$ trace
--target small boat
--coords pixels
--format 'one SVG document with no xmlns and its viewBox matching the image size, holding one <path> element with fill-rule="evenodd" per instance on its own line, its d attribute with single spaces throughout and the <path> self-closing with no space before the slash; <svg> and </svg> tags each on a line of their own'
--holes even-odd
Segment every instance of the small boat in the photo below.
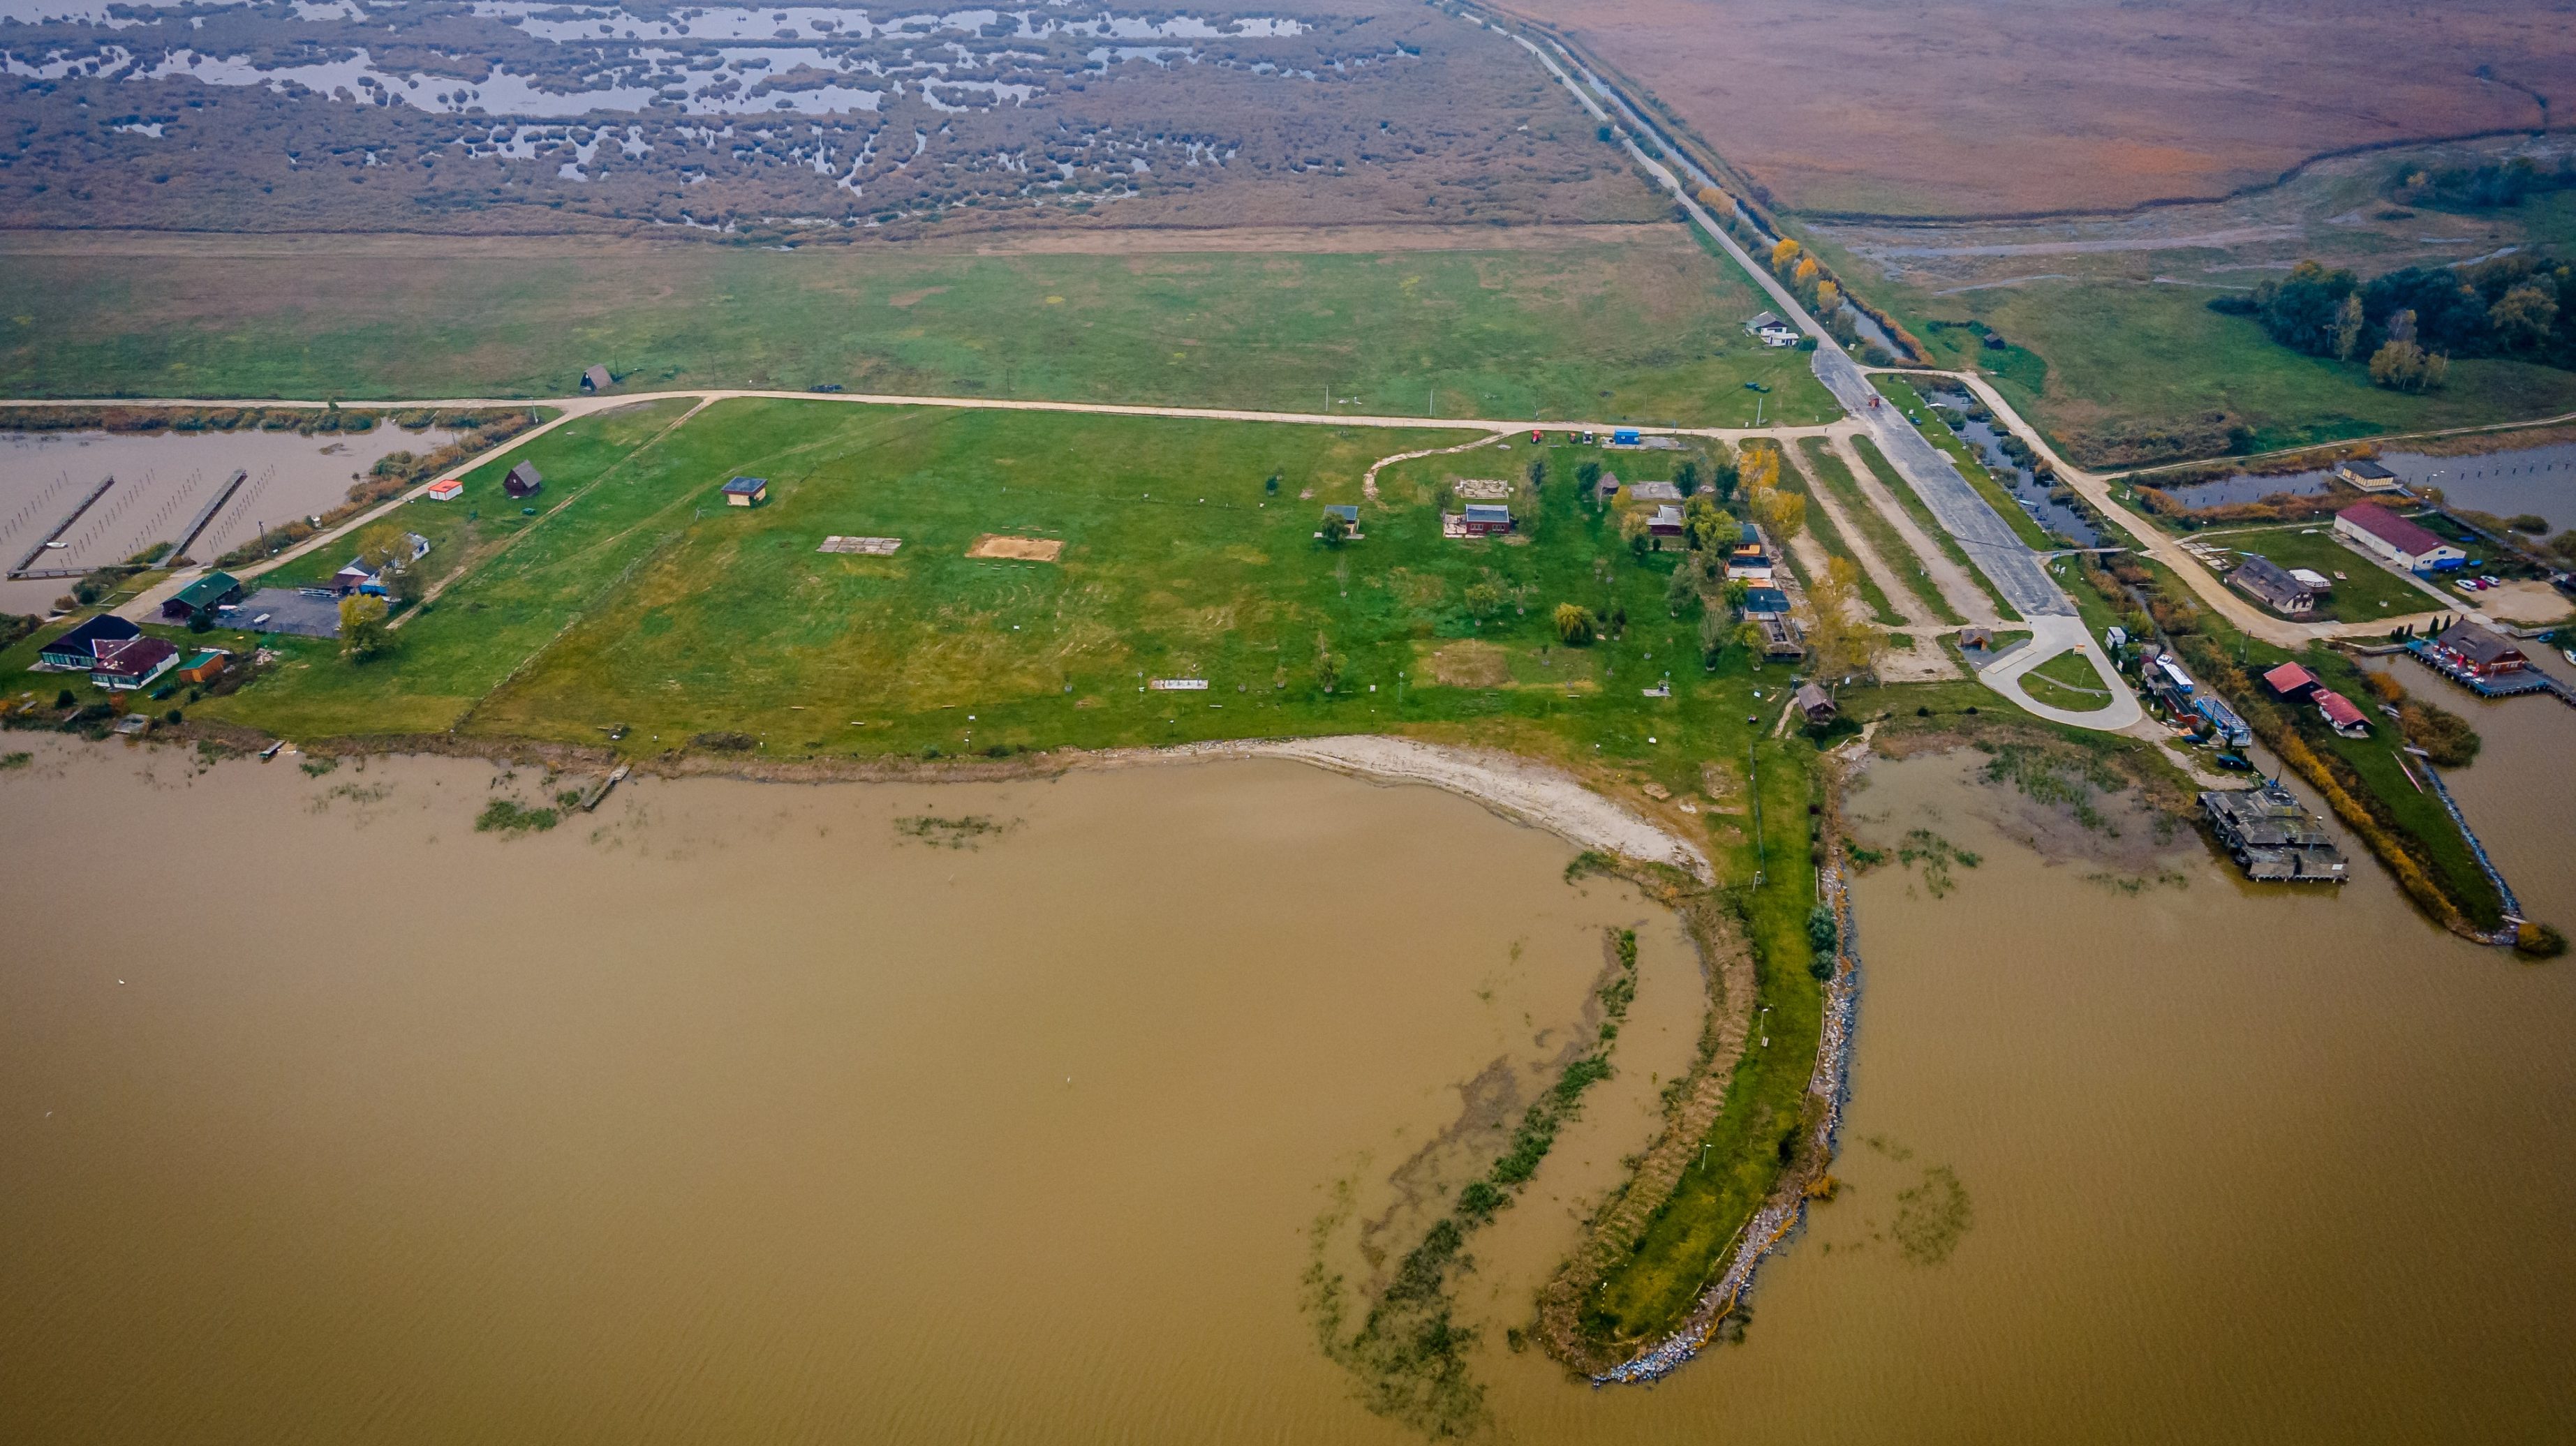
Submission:
<svg viewBox="0 0 2576 1446">
<path fill-rule="evenodd" d="M 2250 761 L 2241 755 L 2233 752 L 2219 752 L 2214 755 L 2213 760 L 2220 768 L 2235 771 L 2249 771 L 2252 767 Z"/>
<path fill-rule="evenodd" d="M 272 759 L 285 745 L 283 739 L 273 742 L 259 754 L 260 759 L 264 762 Z"/>
<path fill-rule="evenodd" d="M 2561 648 L 2562 655 L 2572 664 L 2576 664 L 2576 648 Z"/>
</svg>

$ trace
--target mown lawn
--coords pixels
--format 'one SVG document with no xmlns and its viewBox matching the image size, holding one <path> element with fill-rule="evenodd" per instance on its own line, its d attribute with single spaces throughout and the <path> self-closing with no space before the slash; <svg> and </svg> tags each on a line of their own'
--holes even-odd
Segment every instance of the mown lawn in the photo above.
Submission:
<svg viewBox="0 0 2576 1446">
<path fill-rule="evenodd" d="M 2366 622 L 2424 612 L 2445 606 L 2414 585 L 2335 539 L 2328 522 L 2241 531 L 2232 529 L 2201 535 L 2198 540 L 2242 554 L 2261 556 L 2284 568 L 2307 568 L 2328 577 L 2334 585 L 2307 618 L 2351 622 Z M 2231 557 L 2225 566 L 2232 567 L 2240 558 Z"/>
<path fill-rule="evenodd" d="M 1987 369 L 2008 399 L 2062 448 L 2116 428 L 2205 428 L 2216 416 L 2240 420 L 2254 429 L 2253 448 L 2261 451 L 2348 438 L 2561 414 L 2576 409 L 2576 374 L 2512 360 L 2457 361 L 2443 390 L 2416 396 L 2372 386 L 2365 364 L 2304 356 L 2272 342 L 2250 319 L 2208 311 L 2209 289 L 2106 280 L 2041 280 L 1935 298 L 1873 284 L 1869 295 L 1894 309 L 1936 353 L 1937 365 Z M 2015 366 L 1966 329 L 1933 329 L 1930 318 L 1975 318 L 2046 360 L 2044 367 Z"/>
<path fill-rule="evenodd" d="M 822 246 L 782 253 L 727 245 L 566 242 L 559 257 L 530 244 L 385 257 L 362 247 L 271 258 L 213 255 L 10 257 L 15 315 L 0 315 L 0 390 L 15 396 L 564 396 L 584 367 L 604 362 L 632 389 L 845 386 L 853 390 L 1319 411 L 1328 404 L 1384 414 L 1748 424 L 1755 413 L 1748 380 L 1771 386 L 1768 418 L 1825 421 L 1834 408 L 1800 354 L 1762 349 L 1737 324 L 1760 305 L 1744 279 L 1667 224 L 1618 239 L 1545 248 L 1326 254 L 977 255 L 971 251 Z"/>
<path fill-rule="evenodd" d="M 2085 654 L 2066 651 L 2022 674 L 2023 687 L 2033 698 L 2044 704 L 2074 712 L 2096 711 L 2110 706 L 2114 700 L 2104 687 Z"/>
</svg>

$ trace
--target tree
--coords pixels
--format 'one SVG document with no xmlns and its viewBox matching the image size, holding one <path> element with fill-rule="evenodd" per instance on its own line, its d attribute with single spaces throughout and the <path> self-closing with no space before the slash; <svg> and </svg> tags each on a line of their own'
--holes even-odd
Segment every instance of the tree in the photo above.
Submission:
<svg viewBox="0 0 2576 1446">
<path fill-rule="evenodd" d="M 1769 264 L 1775 274 L 1788 275 L 1802 253 L 1802 248 L 1794 240 L 1782 239 L 1771 250 Z"/>
<path fill-rule="evenodd" d="M 1543 487 L 1548 471 L 1546 462 L 1542 459 L 1535 459 L 1529 463 L 1525 473 L 1530 487 L 1535 490 Z"/>
<path fill-rule="evenodd" d="M 1683 617 L 1702 603 L 1701 581 L 1704 575 L 1698 562 L 1686 558 L 1673 574 L 1667 586 L 1667 605 L 1672 617 Z"/>
<path fill-rule="evenodd" d="M 2539 346 L 2547 340 L 2559 310 L 2556 296 L 2536 284 L 2524 284 L 2508 289 L 2489 311 L 2489 320 L 2499 343 L 2509 348 L 2525 349 Z"/>
<path fill-rule="evenodd" d="M 1737 610 L 1742 608 L 1749 596 L 1750 583 L 1741 577 L 1729 577 L 1723 585 L 1722 594 L 1726 606 L 1731 610 Z"/>
<path fill-rule="evenodd" d="M 1488 578 L 1471 584 L 1464 590 L 1464 602 L 1470 616 L 1479 621 L 1487 620 L 1499 612 L 1505 600 L 1504 588 Z"/>
<path fill-rule="evenodd" d="M 2371 357 L 2369 371 L 2374 384 L 2394 390 L 2419 392 L 2440 387 L 2446 379 L 2449 362 L 2447 356 L 2437 353 L 2429 355 L 2413 341 L 2390 340 Z"/>
<path fill-rule="evenodd" d="M 2361 339 L 2365 323 L 2363 300 L 2359 291 L 2345 297 L 2330 328 L 2333 344 L 2333 353 L 2337 359 L 2347 361 L 2352 358 Z"/>
<path fill-rule="evenodd" d="M 1747 492 L 1775 487 L 1779 476 L 1780 454 L 1775 444 L 1765 440 L 1748 440 L 1739 453 L 1737 486 Z"/>
<path fill-rule="evenodd" d="M 1818 618 L 1808 640 L 1817 675 L 1836 678 L 1869 670 L 1886 644 L 1885 637 L 1869 624 L 1857 594 L 1858 570 L 1847 558 L 1831 558 L 1823 575 L 1815 579 L 1809 596 Z"/>
<path fill-rule="evenodd" d="M 1319 631 L 1316 641 L 1315 677 L 1321 690 L 1328 694 L 1334 692 L 1341 678 L 1341 663 L 1331 652 L 1327 637 Z"/>
<path fill-rule="evenodd" d="M 1576 465 L 1575 477 L 1584 501 L 1597 499 L 1597 487 L 1603 470 L 1597 462 L 1587 460 Z"/>
<path fill-rule="evenodd" d="M 1559 603 L 1553 613 L 1553 622 L 1561 641 L 1568 646 L 1585 646 L 1592 642 L 1596 633 L 1596 620 L 1589 608 L 1570 602 Z"/>
<path fill-rule="evenodd" d="M 388 609 L 384 599 L 360 593 L 353 593 L 342 600 L 339 606 L 340 633 L 343 657 L 355 662 L 362 662 L 388 651 L 392 642 L 387 620 Z"/>
<path fill-rule="evenodd" d="M 1327 546 L 1337 548 L 1345 543 L 1351 531 L 1351 523 L 1338 512 L 1327 511 L 1324 517 L 1320 536 Z"/>
<path fill-rule="evenodd" d="M 1737 205 L 1730 195 L 1714 187 L 1702 187 L 1697 193 L 1696 200 L 1724 221 L 1732 221 L 1737 213 Z"/>
<path fill-rule="evenodd" d="M 1635 555 L 1642 557 L 1653 543 L 1650 514 L 1641 506 L 1630 505 L 1622 508 L 1617 516 L 1621 536 Z"/>
<path fill-rule="evenodd" d="M 1701 491 L 1690 496 L 1684 503 L 1684 523 L 1690 546 L 1697 549 L 1719 551 L 1731 546 L 1739 533 L 1737 521 L 1718 505 L 1710 494 Z"/>
<path fill-rule="evenodd" d="M 1818 283 L 1816 290 L 1815 307 L 1818 312 L 1830 316 L 1840 311 L 1843 301 L 1841 290 L 1836 283 L 1830 280 L 1825 280 Z"/>
<path fill-rule="evenodd" d="M 1685 459 L 1677 467 L 1674 480 L 1677 488 L 1686 499 L 1696 494 L 1700 484 L 1700 467 L 1695 459 Z"/>
</svg>

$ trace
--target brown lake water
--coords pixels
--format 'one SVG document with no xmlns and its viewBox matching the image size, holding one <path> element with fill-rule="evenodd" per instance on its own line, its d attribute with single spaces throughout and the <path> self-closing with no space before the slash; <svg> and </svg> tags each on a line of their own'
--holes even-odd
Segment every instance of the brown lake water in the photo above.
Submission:
<svg viewBox="0 0 2576 1446">
<path fill-rule="evenodd" d="M 1642 983 L 1618 1061 L 1521 1202 L 1474 1239 L 1461 1295 L 1501 1436 L 1518 1441 L 2375 1441 L 2564 1439 L 2576 1348 L 2576 978 L 2424 927 L 2371 866 L 2337 894 L 2250 888 L 2187 834 L 2162 853 L 2088 863 L 2005 793 L 1970 781 L 1966 756 L 1874 764 L 1852 811 L 1876 843 L 1922 827 L 1979 856 L 1942 891 L 1894 860 L 1857 883 L 1866 975 L 1840 1197 L 1764 1272 L 1750 1333 L 1652 1388 L 1596 1392 L 1502 1343 L 1691 1051 L 1702 986 L 1679 932 L 1621 886 L 1562 882 L 1570 847 L 1449 796 L 1262 762 L 1160 768 L 1003 785 L 793 787 L 648 780 L 555 832 L 510 840 L 470 832 L 493 769 L 417 759 L 328 774 L 40 742 L 36 766 L 0 775 L 0 889 L 10 903 L 0 1007 L 0 1439 L 132 1441 L 1402 1441 L 1318 1354 L 1295 1288 L 1332 1181 L 1355 1180 L 1364 1218 L 1411 1220 L 1388 1177 L 1459 1116 L 1468 1079 L 1533 1089 L 1602 965 L 1602 927 L 1643 922 Z M 2576 896 L 2551 795 L 2485 818 L 2473 787 L 2510 788 L 2565 748 L 2576 713 L 2525 699 L 2455 784 L 2510 876 L 2544 918 Z M 897 819 L 975 814 L 1009 826 L 956 851 L 906 837 Z"/>
</svg>

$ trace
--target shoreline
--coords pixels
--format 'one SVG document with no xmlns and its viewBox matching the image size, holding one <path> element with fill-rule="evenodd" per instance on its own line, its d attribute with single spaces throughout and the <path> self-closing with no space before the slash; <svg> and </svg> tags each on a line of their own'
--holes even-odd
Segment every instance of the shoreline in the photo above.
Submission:
<svg viewBox="0 0 2576 1446">
<path fill-rule="evenodd" d="M 1704 1291 L 1692 1313 L 1663 1340 L 1620 1365 L 1587 1377 L 1593 1386 L 1652 1384 L 1696 1358 L 1717 1337 L 1720 1326 L 1740 1309 L 1755 1283 L 1758 1268 L 1803 1225 L 1808 1201 L 1832 1193 L 1830 1170 L 1850 1089 L 1850 1057 L 1857 1012 L 1860 961 L 1846 873 L 1839 805 L 1844 781 L 1867 763 L 1871 739 L 1868 733 L 1826 756 L 1828 855 L 1818 874 L 1819 889 L 1832 908 L 1837 923 L 1834 972 L 1826 987 L 1820 1040 L 1805 1094 L 1820 1107 L 1794 1161 L 1784 1168 L 1775 1187 L 1731 1241 L 1726 1266 Z"/>
</svg>

